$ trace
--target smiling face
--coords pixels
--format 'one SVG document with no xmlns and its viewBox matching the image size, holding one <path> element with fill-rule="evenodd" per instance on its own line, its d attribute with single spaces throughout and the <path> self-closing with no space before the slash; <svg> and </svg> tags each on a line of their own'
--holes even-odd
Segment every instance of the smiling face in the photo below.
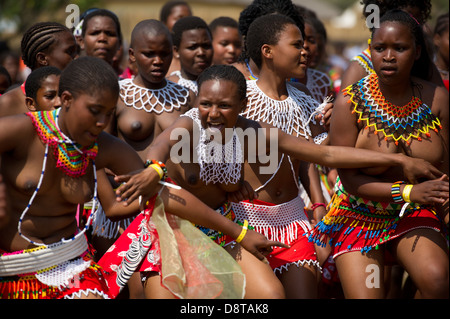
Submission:
<svg viewBox="0 0 450 319">
<path fill-rule="evenodd" d="M 99 16 L 101 15 L 93 17 L 88 21 L 84 37 L 82 38 L 81 47 L 85 51 L 86 55 L 100 58 L 111 64 L 115 55 L 118 50 L 120 45 L 119 40 L 119 36 L 115 22 L 109 16 Z"/>
<path fill-rule="evenodd" d="M 211 65 L 212 61 L 213 53 L 212 41 L 209 32 L 205 29 L 195 29 L 191 30 L 183 31 L 179 47 L 175 47 L 175 51 L 179 56 L 180 63 L 183 75 L 188 79 L 195 80 L 201 72 Z"/>
<path fill-rule="evenodd" d="M 107 89 L 100 89 L 91 94 L 80 94 L 75 96 L 65 90 L 61 96 L 62 111 L 58 122 L 62 131 L 70 138 L 83 146 L 89 146 L 97 140 L 98 136 L 105 128 L 108 124 L 113 114 L 118 98 L 117 93 Z"/>
<path fill-rule="evenodd" d="M 242 51 L 242 40 L 237 28 L 234 28 L 226 26 L 218 26 L 215 30 L 213 36 L 213 47 L 214 51 L 213 60 L 213 64 L 217 65 L 220 64 L 231 64 L 237 61 L 238 58 Z"/>
<path fill-rule="evenodd" d="M 286 78 L 303 78 L 305 75 L 307 67 L 307 52 L 303 46 L 303 37 L 298 27 L 292 24 L 287 24 L 284 29 L 280 33 L 278 42 L 274 45 L 269 45 L 272 59 L 273 59 L 273 63 L 277 70 L 277 73 Z"/>
<path fill-rule="evenodd" d="M 242 100 L 238 91 L 238 85 L 232 81 L 212 79 L 202 83 L 196 100 L 196 106 L 198 106 L 202 127 L 208 130 L 210 134 L 221 133 L 223 138 L 225 138 L 225 129 L 235 127 L 239 114 L 246 107 L 246 99 Z"/>
<path fill-rule="evenodd" d="M 372 60 L 374 68 L 380 79 L 386 82 L 399 81 L 404 81 L 409 79 L 411 71 L 415 61 L 420 57 L 420 47 L 416 46 L 414 37 L 408 27 L 402 23 L 396 22 L 386 21 L 379 26 L 381 27 L 374 32 L 370 47 Z"/>
<path fill-rule="evenodd" d="M 172 49 L 172 43 L 166 34 L 162 33 L 154 34 L 142 32 L 142 34 L 139 38 L 139 41 L 133 42 L 133 48 L 130 48 L 129 53 L 131 63 L 136 63 L 139 75 L 136 79 L 137 84 L 140 84 L 146 86 L 159 87 L 165 85 L 165 77 L 171 64 L 173 52 Z M 141 79 L 144 83 L 138 83 Z"/>
</svg>

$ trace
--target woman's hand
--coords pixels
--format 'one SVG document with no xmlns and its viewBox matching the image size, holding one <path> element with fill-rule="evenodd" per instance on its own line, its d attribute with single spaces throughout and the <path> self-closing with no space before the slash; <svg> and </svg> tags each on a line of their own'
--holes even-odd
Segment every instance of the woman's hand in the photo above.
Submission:
<svg viewBox="0 0 450 319">
<path fill-rule="evenodd" d="M 291 246 L 275 241 L 270 241 L 263 235 L 259 233 L 252 230 L 248 230 L 244 238 L 240 243 L 241 246 L 251 253 L 260 260 L 264 260 L 266 255 L 268 255 L 274 249 L 271 247 L 275 246 L 287 248 Z"/>
<path fill-rule="evenodd" d="M 398 154 L 402 156 L 401 161 L 401 167 L 402 165 L 404 175 L 409 182 L 413 184 L 417 184 L 419 179 L 424 178 L 431 180 L 439 178 L 443 176 L 444 174 L 430 163 L 423 159 L 410 157 L 403 154 Z"/>
<path fill-rule="evenodd" d="M 259 196 L 258 195 L 247 181 L 243 181 L 241 185 L 240 189 L 234 192 L 228 192 L 227 195 L 227 200 L 230 202 L 239 202 L 244 200 L 248 200 L 251 201 L 257 198 Z"/>
<path fill-rule="evenodd" d="M 122 183 L 116 191 L 117 201 L 123 202 L 126 207 L 132 202 L 140 197 L 141 205 L 140 205 L 143 210 L 143 204 L 145 203 L 159 191 L 161 185 L 159 185 L 160 178 L 157 172 L 152 168 L 147 168 L 133 174 L 121 175 L 114 178 L 117 183 Z"/>
<path fill-rule="evenodd" d="M 410 198 L 411 202 L 419 204 L 438 204 L 443 205 L 449 198 L 449 179 L 447 175 L 444 175 L 439 178 L 434 180 L 427 181 L 414 185 L 411 191 Z"/>
</svg>

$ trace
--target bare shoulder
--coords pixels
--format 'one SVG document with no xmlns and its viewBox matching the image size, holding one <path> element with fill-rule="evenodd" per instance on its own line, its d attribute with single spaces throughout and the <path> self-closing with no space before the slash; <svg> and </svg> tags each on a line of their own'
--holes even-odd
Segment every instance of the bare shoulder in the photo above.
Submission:
<svg viewBox="0 0 450 319">
<path fill-rule="evenodd" d="M 25 96 L 22 91 L 20 87 L 18 87 L 0 96 L 0 117 L 4 116 L 20 114 L 28 111 L 25 102 Z"/>
</svg>

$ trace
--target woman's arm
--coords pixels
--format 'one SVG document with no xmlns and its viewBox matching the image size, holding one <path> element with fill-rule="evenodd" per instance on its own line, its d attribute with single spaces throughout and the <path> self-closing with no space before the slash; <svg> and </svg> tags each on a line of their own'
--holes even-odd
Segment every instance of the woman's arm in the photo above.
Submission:
<svg viewBox="0 0 450 319">
<path fill-rule="evenodd" d="M 169 188 L 164 188 L 161 194 L 165 209 L 168 212 L 199 225 L 219 231 L 230 236 L 235 239 L 239 236 L 242 230 L 241 226 L 213 210 L 193 195 L 183 189 L 177 190 Z M 264 255 L 272 251 L 272 246 L 278 246 L 287 248 L 290 246 L 274 241 L 270 241 L 264 236 L 252 230 L 248 230 L 244 238 L 240 243 L 244 248 L 261 260 L 264 259 Z"/>
</svg>

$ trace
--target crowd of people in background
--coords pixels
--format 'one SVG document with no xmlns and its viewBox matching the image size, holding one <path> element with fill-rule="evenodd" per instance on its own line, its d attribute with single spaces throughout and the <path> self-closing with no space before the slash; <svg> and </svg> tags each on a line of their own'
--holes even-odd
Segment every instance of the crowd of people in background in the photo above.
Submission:
<svg viewBox="0 0 450 319">
<path fill-rule="evenodd" d="M 317 13 L 290 0 L 254 0 L 240 13 L 238 21 L 224 15 L 207 22 L 208 17 L 196 16 L 195 7 L 184 1 L 168 1 L 161 9 L 159 18 L 137 21 L 130 35 L 123 34 L 118 14 L 103 8 L 91 8 L 81 15 L 79 24 L 70 29 L 57 21 L 39 21 L 22 35 L 20 54 L 3 45 L 0 58 L 0 298 L 19 299 L 78 298 L 158 299 L 187 298 L 265 299 L 420 298 L 443 299 L 449 298 L 449 211 L 449 13 L 440 14 L 430 26 L 431 2 L 360 0 L 366 17 L 368 5 L 378 5 L 381 25 L 371 28 L 368 43 L 354 56 L 345 56 L 345 43 L 330 45 L 325 26 Z M 376 267 L 376 276 L 368 280 L 368 267 Z"/>
</svg>

